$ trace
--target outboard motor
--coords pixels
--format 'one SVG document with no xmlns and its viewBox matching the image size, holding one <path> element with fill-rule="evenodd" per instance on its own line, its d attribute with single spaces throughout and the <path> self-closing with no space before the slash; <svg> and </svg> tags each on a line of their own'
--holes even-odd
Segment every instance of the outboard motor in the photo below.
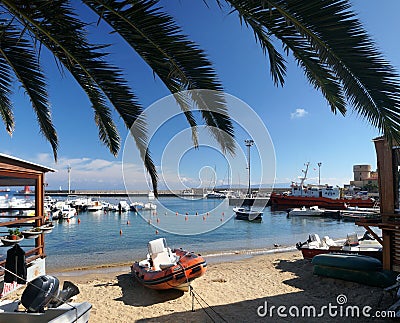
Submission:
<svg viewBox="0 0 400 323">
<path fill-rule="evenodd" d="M 28 312 L 33 312 L 37 313 L 40 312 L 44 312 L 44 306 L 45 308 L 56 295 L 57 297 L 59 286 L 59 280 L 55 277 L 47 275 L 43 275 L 29 282 L 21 297 L 21 301 L 22 305 L 26 308 Z"/>
<path fill-rule="evenodd" d="M 59 292 L 59 280 L 55 277 L 47 275 L 43 275 L 29 282 L 21 297 L 21 302 L 28 312 L 40 313 L 43 312 L 45 307 L 54 308 L 60 306 L 74 296 L 80 293 L 78 287 L 71 282 L 64 280 L 63 289 Z"/>
</svg>

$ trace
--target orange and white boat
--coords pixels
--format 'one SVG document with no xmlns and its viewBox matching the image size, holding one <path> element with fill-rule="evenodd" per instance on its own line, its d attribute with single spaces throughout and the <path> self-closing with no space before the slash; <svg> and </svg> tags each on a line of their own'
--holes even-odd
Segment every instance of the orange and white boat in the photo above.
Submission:
<svg viewBox="0 0 400 323">
<path fill-rule="evenodd" d="M 146 259 L 139 262 L 135 262 L 131 267 L 132 273 L 140 283 L 149 288 L 158 290 L 177 289 L 184 291 L 188 291 L 190 282 L 196 278 L 200 277 L 206 272 L 207 264 L 204 258 L 191 252 L 186 251 L 182 249 L 176 249 L 172 250 L 167 247 L 165 238 L 159 238 L 148 243 L 148 254 Z"/>
</svg>

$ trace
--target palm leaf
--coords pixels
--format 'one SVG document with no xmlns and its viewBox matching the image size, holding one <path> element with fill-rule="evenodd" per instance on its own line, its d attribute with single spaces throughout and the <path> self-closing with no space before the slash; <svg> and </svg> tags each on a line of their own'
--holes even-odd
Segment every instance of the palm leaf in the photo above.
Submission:
<svg viewBox="0 0 400 323">
<path fill-rule="evenodd" d="M 122 118 L 126 126 L 132 133 L 145 165 L 151 176 L 155 193 L 157 192 L 157 177 L 154 166 L 150 157 L 147 145 L 146 125 L 141 114 L 143 109 L 137 102 L 136 98 L 127 85 L 119 69 L 107 63 L 104 59 L 107 53 L 100 52 L 105 46 L 93 46 L 86 39 L 86 24 L 77 18 L 69 3 L 65 1 L 42 1 L 38 0 L 28 5 L 4 2 L 10 12 L 15 15 L 30 32 L 35 35 L 36 39 L 48 48 L 67 70 L 69 70 L 92 101 L 92 105 L 95 109 L 95 119 L 101 127 L 99 131 L 100 137 L 114 155 L 118 151 L 120 140 L 103 102 L 94 100 L 101 98 L 99 93 L 102 92 Z M 132 125 L 136 128 L 133 132 Z"/>
<path fill-rule="evenodd" d="M 23 38 L 17 28 L 10 24 L 5 25 L 4 22 L 0 23 L 1 33 L 1 55 L 6 63 L 10 67 L 25 90 L 30 100 L 37 117 L 41 132 L 51 145 L 55 159 L 57 159 L 58 138 L 54 127 L 51 118 L 45 80 L 40 68 L 35 52 L 31 47 L 30 42 Z M 6 113 L 6 119 L 10 118 L 8 110 L 7 100 L 1 104 L 4 106 L 2 114 Z M 3 78 L 3 81 L 10 81 L 10 79 L 7 80 Z M 10 85 L 5 84 L 6 87 Z"/>
<path fill-rule="evenodd" d="M 5 125 L 6 131 L 11 135 L 14 129 L 14 119 L 11 102 L 9 98 L 11 94 L 11 85 L 13 80 L 12 76 L 12 72 L 5 58 L 2 54 L 2 46 L 0 46 L 0 114 L 3 121 Z M 1 43 L 1 37 L 0 40 Z"/>
<path fill-rule="evenodd" d="M 341 0 L 309 0 L 306 5 L 302 2 L 290 0 L 248 1 L 227 0 L 240 14 L 254 20 L 261 26 L 280 39 L 287 49 L 292 51 L 295 57 L 305 70 L 310 82 L 316 87 L 321 88 L 333 111 L 337 109 L 344 113 L 343 105 L 342 93 L 356 112 L 383 132 L 389 138 L 400 139 L 399 96 L 400 89 L 398 75 L 377 50 L 353 12 L 349 10 L 350 6 L 349 1 Z M 329 85 L 324 87 L 323 80 Z M 322 78 L 325 72 L 327 78 Z"/>
<path fill-rule="evenodd" d="M 182 34 L 181 29 L 176 25 L 171 17 L 156 7 L 157 1 L 149 0 L 127 1 L 103 0 L 83 0 L 89 7 L 121 35 L 126 41 L 146 62 L 172 93 L 188 90 L 203 89 L 221 91 L 222 87 L 205 54 L 196 44 L 188 40 L 186 36 Z M 199 108 L 209 129 L 224 150 L 234 153 L 233 128 L 227 113 L 226 103 L 221 95 L 213 95 L 216 99 L 210 107 L 210 98 L 204 98 L 204 93 L 196 92 L 191 98 Z M 193 140 L 197 143 L 195 130 L 196 122 L 188 107 L 187 99 L 182 99 L 182 96 L 175 96 L 191 127 Z M 227 135 L 222 137 L 220 132 L 227 132 Z M 209 102 L 208 106 L 204 102 Z"/>
</svg>

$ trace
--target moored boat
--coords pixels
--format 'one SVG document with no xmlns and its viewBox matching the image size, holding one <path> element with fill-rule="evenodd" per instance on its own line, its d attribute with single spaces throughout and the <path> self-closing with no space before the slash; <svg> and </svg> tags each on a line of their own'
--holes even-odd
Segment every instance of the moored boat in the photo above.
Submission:
<svg viewBox="0 0 400 323">
<path fill-rule="evenodd" d="M 259 210 L 256 210 L 252 208 L 248 207 L 234 207 L 233 210 L 235 212 L 236 216 L 235 218 L 240 220 L 253 221 L 261 221 L 262 219 L 263 212 Z"/>
<path fill-rule="evenodd" d="M 176 249 L 172 250 L 167 247 L 165 238 L 160 238 L 155 240 L 150 241 L 148 245 L 148 253 L 147 258 L 139 262 L 135 262 L 131 267 L 132 273 L 137 280 L 145 286 L 152 289 L 162 290 L 171 289 L 176 289 L 184 291 L 188 291 L 190 282 L 204 274 L 208 265 L 202 256 L 180 249 Z"/>
<path fill-rule="evenodd" d="M 368 196 L 364 195 L 351 196 L 347 198 L 342 198 L 341 195 L 340 188 L 327 185 L 304 185 L 309 167 L 309 163 L 306 163 L 306 169 L 303 170 L 304 174 L 299 184 L 292 183 L 290 194 L 284 194 L 272 193 L 270 199 L 272 209 L 279 210 L 298 207 L 308 207 L 317 206 L 326 209 L 343 210 L 349 207 L 372 208 L 376 205 L 376 201 Z"/>
<path fill-rule="evenodd" d="M 288 212 L 288 216 L 318 216 L 323 215 L 324 211 L 317 206 L 312 206 L 308 208 L 307 208 L 304 206 L 300 208 L 294 208 L 289 210 Z"/>
<path fill-rule="evenodd" d="M 316 234 L 310 234 L 308 240 L 302 243 L 300 242 L 296 244 L 296 248 L 301 251 L 304 259 L 313 259 L 316 255 L 333 253 L 350 254 L 358 254 L 372 257 L 381 260 L 383 255 L 382 250 L 382 245 L 367 233 L 360 240 L 355 233 L 353 233 L 348 235 L 344 244 L 338 244 L 327 236 L 323 237 L 322 239 Z"/>
</svg>

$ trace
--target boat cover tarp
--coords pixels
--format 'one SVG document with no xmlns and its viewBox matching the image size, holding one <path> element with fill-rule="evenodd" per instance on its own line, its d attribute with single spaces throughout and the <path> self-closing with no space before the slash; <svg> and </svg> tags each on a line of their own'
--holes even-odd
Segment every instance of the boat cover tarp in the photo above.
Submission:
<svg viewBox="0 0 400 323">
<path fill-rule="evenodd" d="M 359 283 L 371 286 L 382 287 L 387 287 L 396 283 L 397 272 L 395 272 L 382 269 L 382 264 L 378 259 L 367 256 L 346 254 L 321 254 L 323 255 L 318 255 L 313 258 L 312 263 L 314 266 L 314 274 L 322 276 L 340 279 Z"/>
</svg>

